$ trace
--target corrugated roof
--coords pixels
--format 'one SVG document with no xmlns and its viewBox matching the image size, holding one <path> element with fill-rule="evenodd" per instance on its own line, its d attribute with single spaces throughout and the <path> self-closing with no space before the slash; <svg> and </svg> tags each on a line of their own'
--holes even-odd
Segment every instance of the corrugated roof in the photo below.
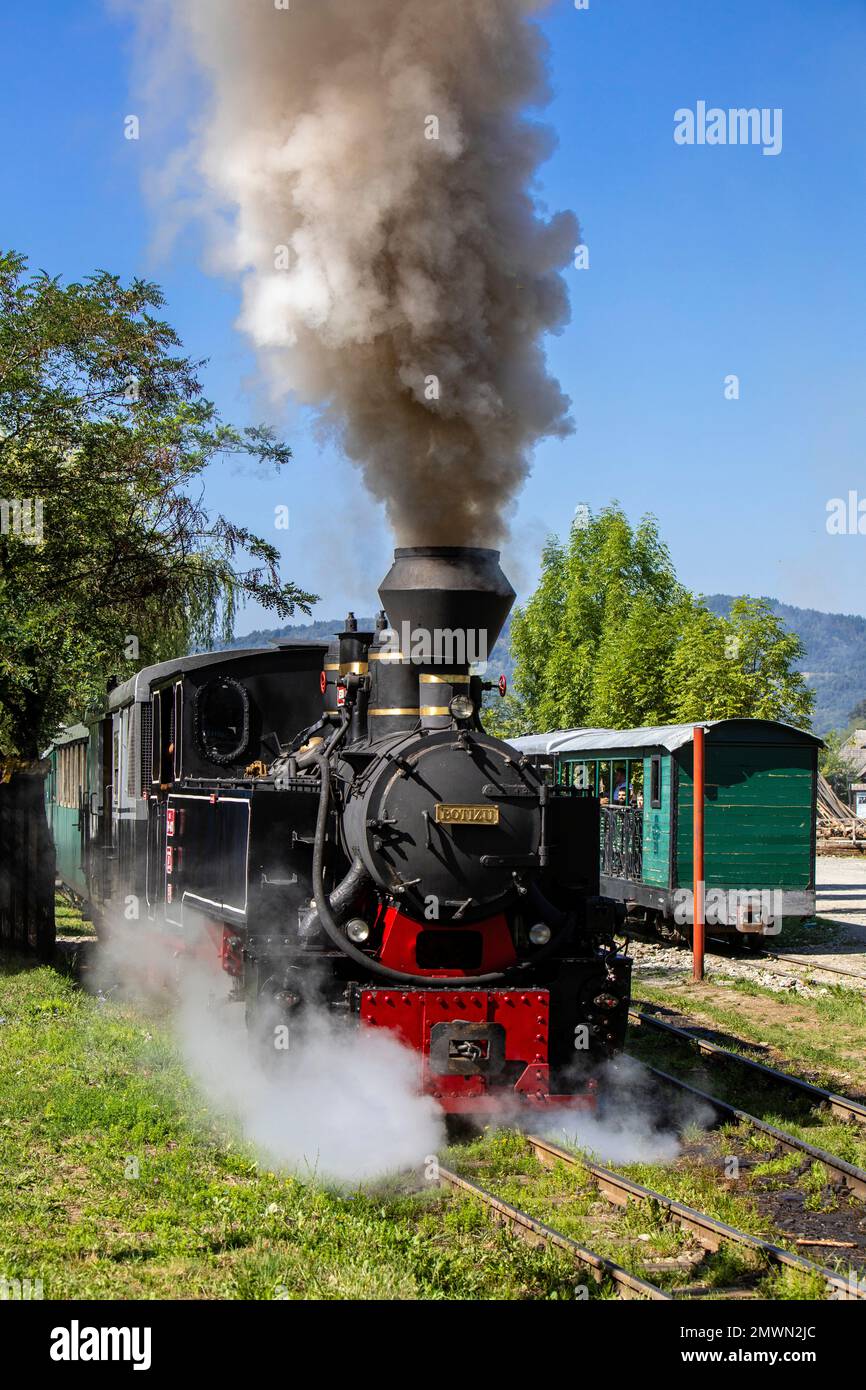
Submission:
<svg viewBox="0 0 866 1390">
<path fill-rule="evenodd" d="M 550 756 L 556 754 L 596 751 L 612 751 L 629 748 L 659 748 L 673 752 L 693 741 L 695 723 L 688 723 L 617 730 L 601 728 L 562 730 L 540 735 L 530 735 L 508 741 L 518 750 L 531 755 Z M 810 742 L 823 746 L 821 740 L 809 732 L 778 721 L 762 720 L 710 720 L 699 723 L 709 734 L 718 726 L 740 723 L 752 725 L 763 724 L 797 733 Z"/>
<path fill-rule="evenodd" d="M 49 746 L 48 752 L 52 748 L 87 740 L 91 734 L 86 724 L 78 723 L 73 725 L 64 727 L 58 734 Z"/>
<path fill-rule="evenodd" d="M 526 736 L 509 741 L 518 749 L 529 754 L 551 755 L 557 753 L 596 750 L 613 750 L 626 747 L 661 747 L 674 751 L 692 740 L 694 725 L 679 724 L 622 730 L 591 728 L 555 731 L 547 734 Z M 705 730 L 711 726 L 712 721 L 704 724 Z"/>
</svg>

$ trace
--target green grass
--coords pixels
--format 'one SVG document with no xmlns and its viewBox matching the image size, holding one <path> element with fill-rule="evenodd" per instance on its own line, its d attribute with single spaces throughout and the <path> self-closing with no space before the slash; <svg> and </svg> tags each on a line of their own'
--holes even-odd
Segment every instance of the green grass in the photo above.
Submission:
<svg viewBox="0 0 866 1390">
<path fill-rule="evenodd" d="M 807 1098 L 785 1093 L 766 1081 L 731 1064 L 717 1062 L 700 1055 L 687 1044 L 648 1029 L 644 1033 L 640 1027 L 630 1026 L 627 1045 L 630 1053 L 650 1065 L 690 1082 L 699 1089 L 723 1099 L 772 1125 L 855 1165 L 866 1168 L 866 1126 L 844 1122 L 827 1110 L 814 1107 Z M 769 1144 L 773 1142 L 744 1129 L 740 1134 L 744 1142 L 747 1135 Z"/>
<path fill-rule="evenodd" d="M 435 1186 L 416 1194 L 395 1181 L 346 1196 L 264 1169 L 235 1133 L 211 1116 L 178 1061 L 171 1036 L 162 1025 L 128 1007 L 86 996 L 67 978 L 48 968 L 6 960 L 0 970 L 0 1277 L 43 1280 L 44 1298 L 409 1299 L 572 1299 L 577 1279 L 572 1261 L 558 1253 L 533 1250 L 489 1223 L 471 1200 L 456 1199 Z"/>
<path fill-rule="evenodd" d="M 738 1051 L 842 1093 L 866 1088 L 866 994 L 837 985 L 827 987 L 827 993 L 812 999 L 769 990 L 750 980 L 734 980 L 722 986 L 714 979 L 709 988 L 682 982 L 666 985 L 640 980 L 639 993 L 648 1003 L 661 1004 L 733 1034 L 721 1044 L 731 1051 Z M 779 1054 L 776 1058 L 765 1056 L 768 1044 Z M 746 999 L 756 1001 L 754 1011 L 743 1004 Z"/>
<path fill-rule="evenodd" d="M 64 892 L 56 892 L 55 897 L 55 916 L 56 932 L 58 937 L 91 937 L 95 935 L 93 923 L 84 917 L 79 907 Z"/>
<path fill-rule="evenodd" d="M 0 963 L 0 1277 L 42 1280 L 45 1298 L 406 1299 L 572 1299 L 584 1284 L 592 1298 L 614 1296 L 610 1284 L 598 1285 L 563 1252 L 535 1250 L 490 1221 L 480 1202 L 433 1186 L 420 1190 L 398 1178 L 346 1195 L 267 1170 L 227 1123 L 210 1112 L 182 1068 L 167 1024 L 124 1003 L 87 996 L 63 973 L 21 961 Z M 690 1237 L 654 1206 L 610 1207 L 579 1167 L 541 1168 L 518 1134 L 493 1132 L 450 1154 L 451 1165 L 580 1242 L 638 1273 L 689 1248 Z M 642 1165 L 627 1169 L 636 1180 L 751 1231 L 759 1220 L 746 1195 L 730 1193 L 701 1163 Z M 672 1287 L 696 1280 L 718 1289 L 737 1283 L 750 1270 L 753 1256 L 725 1248 L 703 1260 L 697 1271 L 647 1272 L 645 1277 Z M 769 1297 L 823 1297 L 796 1277 L 760 1270 L 760 1290 Z M 808 1192 L 816 1205 L 827 1199 L 816 1172 Z"/>
</svg>

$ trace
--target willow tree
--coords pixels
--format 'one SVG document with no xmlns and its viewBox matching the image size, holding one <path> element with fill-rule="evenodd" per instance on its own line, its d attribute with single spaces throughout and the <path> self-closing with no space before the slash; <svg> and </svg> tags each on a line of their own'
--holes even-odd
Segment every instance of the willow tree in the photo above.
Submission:
<svg viewBox="0 0 866 1390">
<path fill-rule="evenodd" d="M 62 723 L 82 714 L 90 701 L 104 697 L 106 679 L 231 635 L 237 604 L 250 597 L 287 619 L 298 607 L 307 613 L 314 597 L 280 578 L 277 547 L 224 516 L 210 513 L 202 501 L 202 473 L 210 463 L 231 455 L 247 455 L 280 468 L 292 457 L 288 447 L 262 426 L 238 430 L 223 422 L 199 382 L 200 364 L 183 355 L 177 333 L 157 315 L 165 301 L 157 286 L 137 279 L 127 285 L 106 271 L 70 285 L 42 273 L 30 275 L 22 255 L 0 253 L 0 937 L 48 950 L 53 940 L 53 855 L 44 812 L 41 752 Z"/>
</svg>

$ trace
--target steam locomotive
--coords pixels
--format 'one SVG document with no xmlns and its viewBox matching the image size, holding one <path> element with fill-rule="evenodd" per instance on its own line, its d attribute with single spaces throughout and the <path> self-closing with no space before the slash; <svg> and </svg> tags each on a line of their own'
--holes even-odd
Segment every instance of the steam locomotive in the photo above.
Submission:
<svg viewBox="0 0 866 1390">
<path fill-rule="evenodd" d="M 62 874 L 90 903 L 106 930 L 155 933 L 174 950 L 215 953 L 255 1032 L 266 1039 L 277 1026 L 290 1036 L 314 1010 L 326 1008 L 348 1025 L 390 1031 L 418 1054 L 418 1084 L 449 1112 L 487 1113 L 509 1100 L 539 1106 L 592 1100 L 595 1068 L 624 1040 L 632 963 L 616 940 L 616 905 L 599 897 L 599 803 L 575 788 L 551 785 L 526 756 L 483 730 L 480 711 L 487 683 L 470 669 L 481 647 L 493 648 L 514 599 L 495 550 L 418 546 L 398 551 L 380 591 L 383 608 L 374 631 L 361 631 L 351 615 L 332 645 L 295 643 L 188 657 L 143 670 L 109 692 L 106 707 L 89 725 L 70 730 L 52 749 L 48 804 Z"/>
</svg>

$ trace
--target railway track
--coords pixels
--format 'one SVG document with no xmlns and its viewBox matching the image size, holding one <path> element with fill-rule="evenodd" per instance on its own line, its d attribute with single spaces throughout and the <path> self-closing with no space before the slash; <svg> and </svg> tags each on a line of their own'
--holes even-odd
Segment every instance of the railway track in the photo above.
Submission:
<svg viewBox="0 0 866 1390">
<path fill-rule="evenodd" d="M 626 1206 L 633 1202 L 644 1205 L 655 1204 L 680 1226 L 690 1231 L 707 1250 L 716 1251 L 725 1243 L 751 1250 L 771 1264 L 822 1278 L 830 1297 L 837 1300 L 866 1300 L 866 1285 L 862 1288 L 832 1271 L 769 1241 L 750 1234 L 635 1182 L 621 1174 L 601 1166 L 540 1136 L 527 1133 L 526 1140 L 540 1161 L 549 1167 L 559 1162 L 582 1169 L 593 1181 L 600 1194 L 615 1205 Z M 705 1291 L 687 1287 L 676 1292 L 677 1297 L 696 1297 Z M 707 1288 L 706 1293 L 719 1294 L 719 1290 Z"/>
<path fill-rule="evenodd" d="M 672 1295 L 646 1280 L 632 1274 L 613 1261 L 592 1251 L 546 1224 L 504 1201 L 477 1184 L 440 1165 L 439 1178 L 441 1182 L 469 1195 L 481 1202 L 495 1220 L 507 1225 L 522 1238 L 537 1246 L 548 1246 L 563 1250 L 599 1284 L 608 1279 L 613 1285 L 618 1297 L 625 1300 L 640 1299 L 671 1301 Z"/>
<path fill-rule="evenodd" d="M 737 1107 L 730 1103 L 697 1088 L 679 1078 L 645 1063 L 641 1063 L 651 1075 L 664 1084 L 708 1105 L 720 1115 L 739 1123 L 743 1123 L 769 1137 L 787 1152 L 800 1154 L 811 1161 L 821 1163 L 831 1178 L 844 1184 L 852 1194 L 861 1199 L 866 1199 L 866 1170 L 850 1163 Z"/>
<path fill-rule="evenodd" d="M 774 953 L 762 950 L 761 955 L 752 959 L 767 959 L 786 964 L 792 964 L 807 968 L 813 971 L 827 972 L 833 974 L 856 980 L 862 987 L 866 989 L 866 969 L 859 971 L 848 969 L 844 967 L 821 963 L 813 958 L 795 956 L 784 953 Z"/>
<path fill-rule="evenodd" d="M 541 1164 L 550 1166 L 560 1163 L 583 1170 L 591 1179 L 601 1197 L 620 1208 L 633 1203 L 652 1206 L 665 1212 L 668 1218 L 692 1234 L 706 1251 L 713 1253 L 725 1245 L 751 1251 L 763 1264 L 792 1270 L 822 1280 L 829 1298 L 837 1301 L 866 1300 L 866 1283 L 849 1280 L 831 1270 L 763 1238 L 748 1233 L 635 1182 L 621 1174 L 601 1166 L 538 1135 L 525 1134 L 525 1140 Z M 609 1281 L 618 1298 L 625 1300 L 676 1301 L 700 1301 L 708 1299 L 747 1299 L 758 1296 L 747 1286 L 723 1289 L 711 1284 L 687 1284 L 667 1290 L 599 1254 L 449 1168 L 439 1166 L 440 1182 L 479 1201 L 494 1221 L 504 1224 L 533 1246 L 561 1249 L 598 1284 Z M 754 1273 L 764 1272 L 759 1264 Z"/>
<path fill-rule="evenodd" d="M 580 1169 L 590 1178 L 600 1196 L 615 1206 L 644 1205 L 664 1213 L 667 1218 L 689 1232 L 708 1253 L 724 1247 L 750 1251 L 758 1259 L 757 1272 L 773 1266 L 822 1280 L 828 1299 L 866 1301 L 866 1281 L 853 1277 L 848 1278 L 770 1240 L 749 1233 L 643 1185 L 534 1133 L 523 1135 L 539 1163 L 550 1167 L 559 1162 Z M 750 1299 L 761 1295 L 750 1287 L 720 1288 L 711 1283 L 679 1285 L 667 1290 L 591 1249 L 452 1170 L 440 1166 L 440 1181 L 480 1201 L 494 1220 L 506 1224 L 532 1244 L 557 1248 L 565 1252 L 598 1283 L 609 1281 L 618 1298 L 659 1300 Z M 771 1139 L 780 1149 L 822 1166 L 829 1178 L 861 1200 L 866 1200 L 866 1169 L 857 1166 L 671 1074 L 642 1062 L 650 1076 L 664 1086 L 673 1088 L 708 1106 L 719 1118 L 747 1126 Z M 815 1107 L 826 1108 L 844 1121 L 866 1125 L 866 1105 L 711 1043 L 693 1030 L 675 1025 L 633 1008 L 629 1017 L 640 1026 L 656 1030 L 720 1062 L 728 1062 L 774 1086 L 786 1088 Z"/>
<path fill-rule="evenodd" d="M 639 1009 L 631 1008 L 628 1017 L 642 1027 L 649 1027 L 687 1043 L 701 1054 L 736 1066 L 777 1086 L 783 1086 L 801 1096 L 807 1097 L 813 1104 L 828 1107 L 836 1117 L 866 1125 L 866 1105 L 851 1098 L 842 1096 L 785 1072 L 775 1069 L 744 1055 L 732 1052 L 702 1037 L 693 1030 L 669 1023 Z"/>
</svg>

